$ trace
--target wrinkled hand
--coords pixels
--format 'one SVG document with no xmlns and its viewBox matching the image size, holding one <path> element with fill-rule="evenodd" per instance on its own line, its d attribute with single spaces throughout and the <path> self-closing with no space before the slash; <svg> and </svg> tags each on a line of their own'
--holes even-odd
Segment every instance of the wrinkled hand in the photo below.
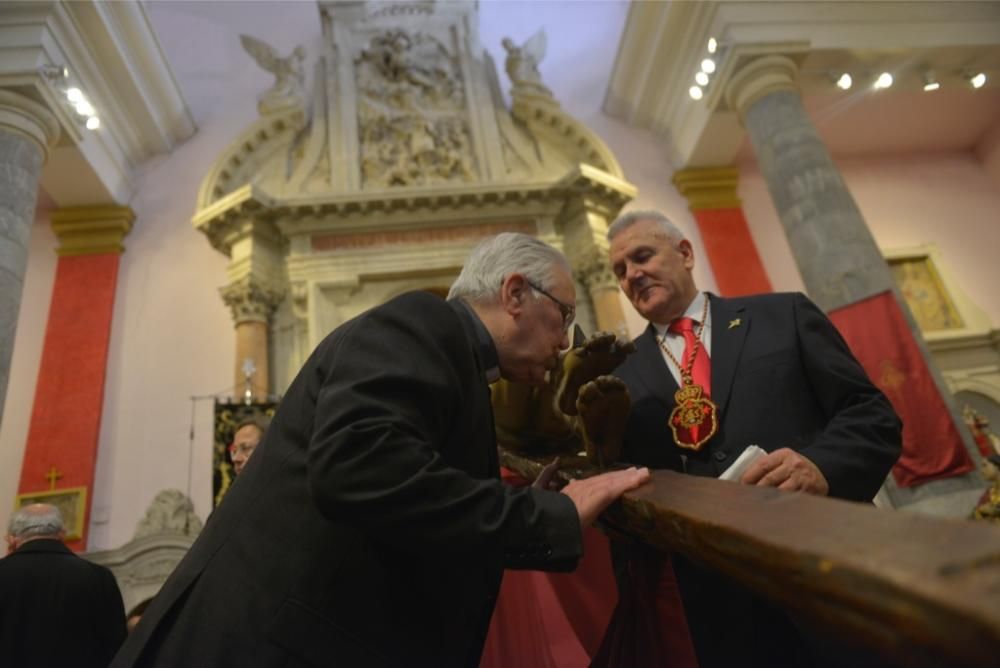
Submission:
<svg viewBox="0 0 1000 668">
<path fill-rule="evenodd" d="M 581 346 L 570 349 L 561 357 L 554 375 L 554 382 L 556 389 L 556 407 L 567 415 L 577 415 L 576 403 L 580 388 L 586 383 L 602 375 L 610 373 L 622 363 L 628 355 L 636 350 L 633 342 L 620 340 L 612 332 L 597 332 Z"/>
<path fill-rule="evenodd" d="M 788 448 L 782 448 L 757 459 L 746 471 L 740 481 L 745 484 L 774 487 L 786 491 L 802 491 L 807 493 L 825 496 L 829 491 L 829 484 L 816 465 L 806 457 Z"/>
<path fill-rule="evenodd" d="M 604 375 L 581 386 L 576 404 L 582 423 L 582 435 L 588 460 L 602 468 L 608 467 L 620 457 L 631 404 L 627 387 L 623 381 L 613 376 Z"/>
<path fill-rule="evenodd" d="M 573 480 L 560 491 L 570 497 L 576 508 L 580 519 L 581 527 L 585 528 L 592 525 L 603 511 L 626 492 L 632 490 L 649 481 L 650 475 L 648 468 L 633 468 L 601 474 L 582 480 Z"/>
</svg>

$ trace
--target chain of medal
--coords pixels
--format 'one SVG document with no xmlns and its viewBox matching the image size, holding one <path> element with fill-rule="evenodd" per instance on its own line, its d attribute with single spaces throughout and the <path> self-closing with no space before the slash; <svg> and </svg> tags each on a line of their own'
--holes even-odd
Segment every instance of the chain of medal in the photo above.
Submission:
<svg viewBox="0 0 1000 668">
<path fill-rule="evenodd" d="M 707 300 L 694 345 L 686 370 L 665 345 L 665 335 L 658 339 L 660 346 L 671 361 L 678 367 L 682 381 L 681 386 L 675 394 L 675 406 L 669 417 L 668 422 L 676 444 L 683 448 L 698 451 L 718 431 L 717 405 L 704 395 L 704 387 L 694 383 L 692 374 L 694 363 L 701 348 L 701 338 L 707 313 Z M 699 427 L 699 438 L 686 440 L 680 430 L 683 429 L 689 437 L 693 427 Z"/>
</svg>

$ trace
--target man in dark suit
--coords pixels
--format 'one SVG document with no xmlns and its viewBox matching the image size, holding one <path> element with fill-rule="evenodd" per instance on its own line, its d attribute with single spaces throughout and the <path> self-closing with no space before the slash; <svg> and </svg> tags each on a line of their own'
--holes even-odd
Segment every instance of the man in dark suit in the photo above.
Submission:
<svg viewBox="0 0 1000 668">
<path fill-rule="evenodd" d="M 50 668 L 54 666 L 78 666 L 82 668 L 106 668 L 125 637 L 126 631 L 122 596 L 113 575 L 107 568 L 89 562 L 77 556 L 63 544 L 64 532 L 62 519 L 58 509 L 48 504 L 33 504 L 18 510 L 11 518 L 7 534 L 8 556 L 0 561 L 0 664 L 25 668 Z"/>
<path fill-rule="evenodd" d="M 650 325 L 635 342 L 637 350 L 615 373 L 626 383 L 632 402 L 621 458 L 627 462 L 710 477 L 720 476 L 752 444 L 767 451 L 741 475 L 740 482 L 858 501 L 872 500 L 901 451 L 901 424 L 887 399 L 871 382 L 827 317 L 802 294 L 773 294 L 727 299 L 699 292 L 691 275 L 695 260 L 691 244 L 667 218 L 653 211 L 625 214 L 608 229 L 612 268 L 625 295 Z M 812 661 L 785 615 L 722 577 L 678 556 L 673 563 L 700 667 L 739 665 L 785 665 Z M 692 412 L 674 411 L 679 400 Z M 649 563 L 648 554 L 632 560 Z"/>
<path fill-rule="evenodd" d="M 632 469 L 569 484 L 560 493 L 537 488 L 513 488 L 500 482 L 488 383 L 501 376 L 522 382 L 541 383 L 567 342 L 566 331 L 574 316 L 575 292 L 566 258 L 547 245 L 523 234 L 502 234 L 476 247 L 446 301 L 424 292 L 407 293 L 338 327 L 318 346 L 289 388 L 263 441 L 185 558 L 165 584 L 114 661 L 113 666 L 477 666 L 504 567 L 572 571 L 581 554 L 581 530 L 618 496 L 648 479 L 648 471 Z"/>
</svg>

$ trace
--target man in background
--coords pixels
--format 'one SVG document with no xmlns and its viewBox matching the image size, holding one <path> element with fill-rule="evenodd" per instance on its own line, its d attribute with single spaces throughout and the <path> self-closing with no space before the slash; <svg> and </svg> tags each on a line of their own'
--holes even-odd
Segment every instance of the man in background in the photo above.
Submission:
<svg viewBox="0 0 1000 668">
<path fill-rule="evenodd" d="M 267 430 L 268 423 L 258 417 L 250 417 L 242 420 L 235 426 L 233 440 L 229 448 L 235 474 L 239 475 L 265 435 Z"/>
<path fill-rule="evenodd" d="M 615 373 L 627 384 L 632 404 L 621 459 L 629 463 L 717 478 L 752 444 L 766 451 L 739 478 L 742 483 L 866 502 L 872 500 L 901 452 L 901 424 L 887 398 L 873 385 L 829 319 L 801 293 L 781 293 L 726 299 L 697 290 L 692 274 L 695 261 L 692 245 L 666 217 L 652 210 L 624 214 L 609 227 L 610 262 L 624 294 L 650 325 L 635 341 L 636 350 Z M 719 574 L 675 555 L 672 566 L 658 554 L 636 545 L 624 559 L 631 576 L 619 581 L 624 603 L 659 615 L 658 627 L 677 626 L 676 607 L 668 602 L 678 585 L 700 668 L 742 665 L 823 665 L 814 648 L 807 647 L 785 614 Z M 622 624 L 613 624 L 606 644 L 636 647 L 643 644 L 623 640 Z M 642 626 L 649 651 L 656 651 L 657 624 Z M 691 411 L 675 411 L 681 401 Z M 673 659 L 671 666 L 691 665 Z M 643 631 L 632 627 L 624 636 Z"/>
<path fill-rule="evenodd" d="M 0 560 L 0 664 L 20 668 L 51 668 L 55 666 L 73 666 L 81 668 L 106 668 L 126 636 L 125 616 L 121 594 L 114 577 L 108 569 L 78 557 L 62 543 L 65 532 L 59 509 L 47 504 L 33 504 L 18 510 L 11 518 L 6 536 L 8 556 Z"/>
<path fill-rule="evenodd" d="M 426 292 L 406 293 L 339 326 L 317 347 L 287 391 L 255 457 L 158 594 L 112 664 L 116 668 L 128 666 L 478 666 L 504 568 L 573 570 L 582 553 L 581 531 L 621 494 L 648 480 L 648 471 L 629 469 L 569 483 L 560 493 L 537 487 L 514 488 L 501 483 L 488 384 L 500 377 L 539 385 L 568 344 L 567 331 L 575 312 L 575 287 L 566 258 L 545 243 L 523 234 L 501 234 L 477 246 L 445 300 Z"/>
</svg>

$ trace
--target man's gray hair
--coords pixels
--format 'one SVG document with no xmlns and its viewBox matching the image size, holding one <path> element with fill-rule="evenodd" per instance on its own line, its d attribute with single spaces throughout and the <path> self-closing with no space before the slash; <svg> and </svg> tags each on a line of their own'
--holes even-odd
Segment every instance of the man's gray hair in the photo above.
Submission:
<svg viewBox="0 0 1000 668">
<path fill-rule="evenodd" d="M 634 224 L 639 222 L 648 220 L 658 223 L 670 240 L 677 243 L 686 238 L 680 229 L 663 214 L 654 210 L 639 210 L 628 212 L 619 216 L 608 228 L 607 238 L 610 242 L 618 234 Z"/>
<path fill-rule="evenodd" d="M 35 504 L 21 508 L 15 512 L 9 521 L 8 534 L 19 539 L 38 537 L 58 536 L 64 529 L 64 524 L 62 516 L 58 508 L 48 504 Z"/>
<path fill-rule="evenodd" d="M 521 273 L 531 282 L 545 290 L 553 289 L 555 280 L 554 269 L 558 266 L 571 273 L 570 265 L 564 255 L 551 246 L 529 235 L 518 233 L 502 233 L 480 243 L 473 249 L 460 274 L 450 288 L 447 298 L 462 298 L 472 302 L 487 303 L 497 300 L 503 280 L 512 273 Z"/>
</svg>

